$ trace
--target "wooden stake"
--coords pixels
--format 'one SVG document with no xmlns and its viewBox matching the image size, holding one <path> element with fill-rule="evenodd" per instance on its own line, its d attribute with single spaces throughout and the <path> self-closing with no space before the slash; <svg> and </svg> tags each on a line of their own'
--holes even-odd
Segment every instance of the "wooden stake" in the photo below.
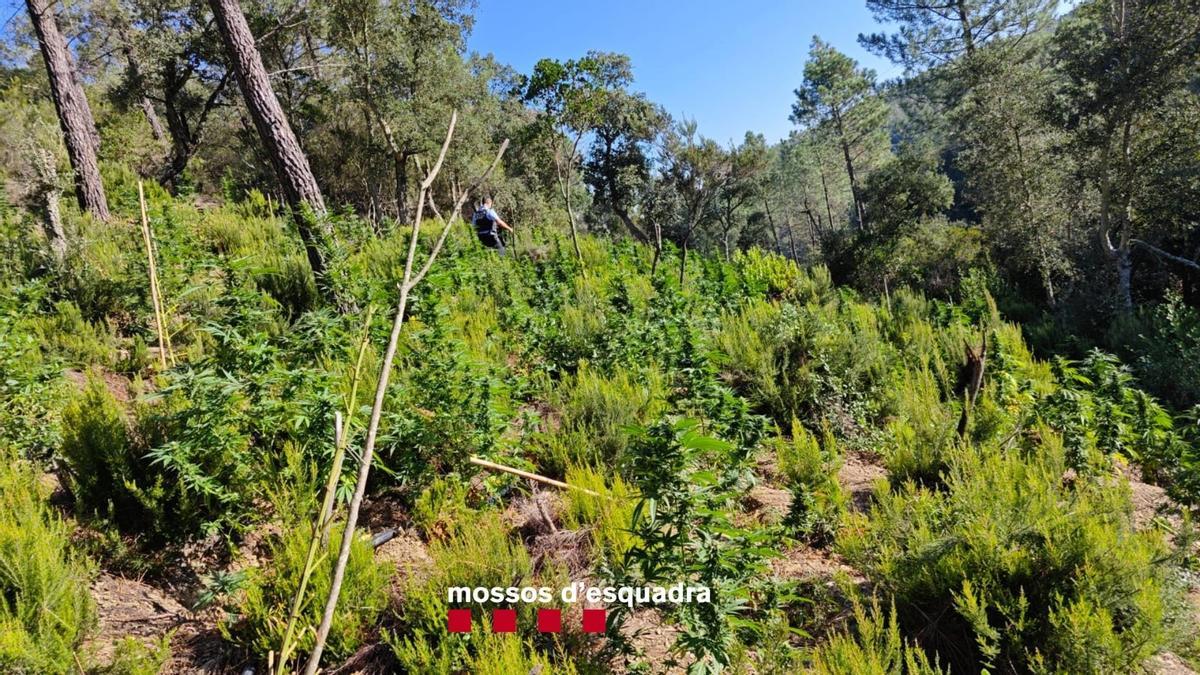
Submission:
<svg viewBox="0 0 1200 675">
<path fill-rule="evenodd" d="M 157 281 L 155 254 L 152 242 L 144 192 L 143 182 L 138 180 L 138 191 L 142 231 L 148 263 L 149 282 L 159 346 L 160 367 L 165 370 L 167 366 L 167 359 L 168 343 L 165 336 L 165 332 L 162 308 Z"/>
<path fill-rule="evenodd" d="M 478 457 L 473 456 L 468 460 L 473 464 L 488 469 L 498 471 L 525 478 L 563 489 L 575 490 L 596 497 L 602 497 L 599 493 L 540 475 L 488 461 Z"/>
</svg>

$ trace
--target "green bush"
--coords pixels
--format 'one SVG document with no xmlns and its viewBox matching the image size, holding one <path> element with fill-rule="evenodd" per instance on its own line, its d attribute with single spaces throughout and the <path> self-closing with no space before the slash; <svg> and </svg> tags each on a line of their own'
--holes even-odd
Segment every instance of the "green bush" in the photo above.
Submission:
<svg viewBox="0 0 1200 675">
<path fill-rule="evenodd" d="M 69 486 L 79 513 L 96 518 L 110 520 L 126 531 L 156 532 L 167 525 L 168 492 L 162 476 L 157 474 L 142 456 L 144 452 L 131 434 L 125 412 L 109 391 L 102 376 L 91 374 L 83 391 L 70 400 L 63 412 L 63 442 L 60 450 L 69 478 Z"/>
<path fill-rule="evenodd" d="M 637 541 L 631 530 L 636 499 L 635 492 L 618 476 L 613 476 L 607 483 L 603 474 L 591 468 L 571 466 L 566 473 L 566 482 L 580 490 L 568 490 L 563 493 L 564 502 L 563 521 L 565 526 L 571 528 L 589 528 L 593 547 L 598 559 L 612 564 L 620 560 Z M 581 491 L 586 489 L 594 494 Z"/>
<path fill-rule="evenodd" d="M 89 587 L 92 570 L 90 564 L 76 552 L 70 541 L 71 528 L 49 509 L 36 489 L 38 477 L 8 451 L 0 451 L 0 613 L 0 671 L 17 674 L 65 673 L 76 669 L 75 655 L 97 618 Z"/>
<path fill-rule="evenodd" d="M 12 448 L 22 458 L 42 460 L 58 448 L 61 440 L 61 401 L 66 398 L 67 385 L 56 362 L 45 358 L 36 337 L 25 331 L 15 330 L 8 316 L 0 313 L 0 388 L 0 448 Z"/>
<path fill-rule="evenodd" d="M 847 499 L 840 486 L 837 477 L 841 462 L 832 433 L 825 431 L 823 444 L 797 420 L 792 420 L 791 439 L 780 439 L 776 442 L 778 467 L 786 485 L 792 493 L 792 501 L 786 523 L 797 535 L 817 544 L 826 544 L 832 541 L 842 516 L 846 509 Z"/>
<path fill-rule="evenodd" d="M 943 491 L 932 491 L 909 482 L 897 492 L 879 494 L 869 515 L 851 515 L 838 547 L 883 590 L 892 594 L 909 633 L 921 635 L 921 643 L 959 668 L 1005 668 L 1079 672 L 1080 665 L 1096 665 L 1094 672 L 1130 672 L 1174 638 L 1176 601 L 1161 534 L 1134 532 L 1128 487 L 1114 478 L 1065 480 L 1067 465 L 1061 441 L 1049 429 L 1041 428 L 1041 443 L 1023 457 L 989 448 L 959 450 L 952 458 Z"/>
<path fill-rule="evenodd" d="M 909 369 L 897 375 L 891 393 L 891 408 L 895 415 L 886 426 L 883 453 L 890 480 L 897 485 L 912 479 L 927 485 L 936 485 L 941 479 L 941 475 L 947 467 L 947 455 L 957 442 L 956 427 L 959 412 L 956 408 L 942 403 L 937 382 L 929 369 Z"/>
<path fill-rule="evenodd" d="M 472 512 L 467 503 L 468 484 L 455 476 L 434 478 L 430 485 L 424 489 L 415 501 L 412 512 L 412 520 L 428 540 L 444 539 L 455 536 L 464 522 L 470 522 Z"/>
<path fill-rule="evenodd" d="M 126 637 L 116 643 L 112 659 L 109 664 L 88 670 L 89 675 L 159 675 L 171 655 L 170 642 L 174 630 L 158 640 L 148 645 L 133 637 Z"/>
<path fill-rule="evenodd" d="M 563 410 L 563 431 L 571 435 L 572 441 L 568 457 L 557 457 L 553 467 L 557 474 L 565 469 L 566 463 L 615 466 L 621 462 L 629 440 L 627 427 L 656 419 L 664 405 L 664 386 L 661 375 L 655 370 L 647 370 L 641 378 L 624 370 L 618 370 L 612 377 L 607 377 L 581 362 L 578 372 L 562 380 L 556 392 Z M 563 460 L 569 460 L 561 466 L 556 465 Z"/>
<path fill-rule="evenodd" d="M 475 661 L 477 647 L 472 639 L 479 630 L 469 635 L 449 634 L 446 630 L 449 587 L 503 587 L 532 585 L 533 567 L 529 554 L 521 542 L 510 537 L 508 528 L 497 512 L 484 512 L 462 524 L 456 535 L 443 542 L 432 542 L 429 552 L 433 562 L 429 573 L 410 577 L 404 591 L 404 599 L 400 612 L 401 630 L 385 636 L 401 666 L 408 672 L 435 673 L 462 671 Z M 533 605 L 517 605 L 519 629 L 533 625 Z M 476 617 L 482 616 L 478 609 L 489 610 L 497 605 L 485 603 L 473 612 Z"/>
<path fill-rule="evenodd" d="M 99 322 L 91 322 L 84 319 L 78 306 L 71 302 L 63 301 L 55 304 L 55 314 L 30 319 L 32 333 L 37 336 L 44 350 L 59 356 L 67 363 L 81 367 L 92 365 L 114 365 L 115 345 L 110 328 Z"/>
<path fill-rule="evenodd" d="M 272 541 L 270 549 L 270 561 L 265 567 L 253 570 L 246 580 L 243 594 L 234 609 L 233 619 L 222 622 L 220 629 L 225 637 L 263 659 L 269 651 L 280 649 L 293 599 L 301 579 L 311 539 L 311 527 L 294 526 Z M 389 565 L 375 562 L 370 539 L 360 534 L 352 543 L 350 556 L 323 658 L 326 663 L 335 663 L 349 657 L 369 638 L 377 619 L 388 603 Z M 314 628 L 320 623 L 344 529 L 342 524 L 335 522 L 326 548 L 309 580 L 296 631 L 296 658 L 303 660 L 314 645 Z"/>
<path fill-rule="evenodd" d="M 902 639 L 894 605 L 889 614 L 883 614 L 877 599 L 873 599 L 869 612 L 856 600 L 854 606 L 854 632 L 835 635 L 813 652 L 809 672 L 819 675 L 934 675 L 944 672 L 936 663 L 931 664 L 925 653 Z"/>
</svg>

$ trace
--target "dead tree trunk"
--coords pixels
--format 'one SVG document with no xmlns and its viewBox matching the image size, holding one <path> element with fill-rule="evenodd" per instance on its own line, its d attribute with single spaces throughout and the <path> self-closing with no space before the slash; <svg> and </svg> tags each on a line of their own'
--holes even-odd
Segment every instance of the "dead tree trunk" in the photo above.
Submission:
<svg viewBox="0 0 1200 675">
<path fill-rule="evenodd" d="M 94 120 L 85 94 L 74 74 L 69 51 L 64 38 L 58 29 L 53 10 L 54 3 L 49 0 L 25 0 L 48 73 L 51 94 L 58 116 L 74 175 L 76 195 L 80 208 L 100 220 L 108 220 L 110 216 L 99 170 L 97 155 L 98 144 Z"/>
<path fill-rule="evenodd" d="M 234 71 L 248 110 L 295 216 L 309 262 L 319 285 L 328 296 L 324 279 L 327 266 L 327 244 L 332 234 L 328 223 L 324 218 L 325 204 L 311 167 L 276 97 L 248 24 L 237 0 L 208 0 L 226 48 L 230 68 Z"/>
</svg>

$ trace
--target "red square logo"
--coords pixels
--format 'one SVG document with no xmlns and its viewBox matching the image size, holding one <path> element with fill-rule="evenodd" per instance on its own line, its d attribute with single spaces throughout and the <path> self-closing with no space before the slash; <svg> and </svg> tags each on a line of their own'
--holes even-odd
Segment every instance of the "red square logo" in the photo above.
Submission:
<svg viewBox="0 0 1200 675">
<path fill-rule="evenodd" d="M 600 609 L 584 609 L 582 615 L 583 632 L 587 633 L 604 633 L 606 629 L 606 610 L 602 608 Z"/>
<path fill-rule="evenodd" d="M 449 632 L 456 633 L 469 633 L 471 630 L 471 609 L 449 609 L 447 624 Z"/>
<path fill-rule="evenodd" d="M 516 610 L 512 609 L 494 609 L 492 612 L 492 631 L 495 633 L 516 633 Z"/>
<path fill-rule="evenodd" d="M 561 611 L 558 609 L 538 609 L 537 626 L 539 632 L 548 633 L 556 633 L 561 632 Z"/>
</svg>

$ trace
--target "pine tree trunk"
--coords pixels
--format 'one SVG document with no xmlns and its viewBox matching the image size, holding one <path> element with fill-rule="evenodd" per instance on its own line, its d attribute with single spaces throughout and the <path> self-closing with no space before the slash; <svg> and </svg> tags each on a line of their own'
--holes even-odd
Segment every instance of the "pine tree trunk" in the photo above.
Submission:
<svg viewBox="0 0 1200 675">
<path fill-rule="evenodd" d="M 41 147 L 34 149 L 34 164 L 38 180 L 35 189 L 36 208 L 42 212 L 44 229 L 53 255 L 57 263 L 63 263 L 67 249 L 67 242 L 58 203 L 61 191 L 59 187 L 58 175 L 53 154 Z"/>
<path fill-rule="evenodd" d="M 308 161 L 275 95 L 248 24 L 237 0 L 208 0 L 226 48 L 230 68 L 234 71 L 248 110 L 295 216 L 311 267 L 323 292 L 326 267 L 327 245 L 332 233 L 324 216 L 326 209 L 320 190 Z"/>
<path fill-rule="evenodd" d="M 97 159 L 98 139 L 89 104 L 83 90 L 74 74 L 68 47 L 58 28 L 53 11 L 54 3 L 49 0 L 25 0 L 48 73 L 51 94 L 58 116 L 73 171 L 76 195 L 80 208 L 103 222 L 110 219 Z"/>
</svg>

